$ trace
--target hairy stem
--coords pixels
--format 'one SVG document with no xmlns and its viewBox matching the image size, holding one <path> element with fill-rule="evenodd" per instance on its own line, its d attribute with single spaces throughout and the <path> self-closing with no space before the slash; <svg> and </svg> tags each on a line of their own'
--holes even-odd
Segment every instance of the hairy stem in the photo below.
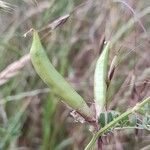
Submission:
<svg viewBox="0 0 150 150">
<path fill-rule="evenodd" d="M 91 140 L 84 150 L 92 150 L 92 148 L 95 143 L 99 137 L 111 128 L 120 121 L 129 115 L 139 110 L 146 104 L 150 102 L 150 97 L 147 98 L 140 103 L 138 103 L 132 108 L 128 110 L 112 121 L 104 127 L 100 129 L 97 133 L 94 134 Z"/>
</svg>

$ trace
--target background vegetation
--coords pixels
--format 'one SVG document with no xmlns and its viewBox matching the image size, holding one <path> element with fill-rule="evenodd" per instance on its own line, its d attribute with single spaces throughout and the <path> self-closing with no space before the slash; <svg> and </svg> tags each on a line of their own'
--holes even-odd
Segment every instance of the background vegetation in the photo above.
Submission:
<svg viewBox="0 0 150 150">
<path fill-rule="evenodd" d="M 32 66 L 28 55 L 31 44 L 31 36 L 22 37 L 30 28 L 41 29 L 47 26 L 54 20 L 66 14 L 71 13 L 69 18 L 64 25 L 51 32 L 49 28 L 41 33 L 42 42 L 52 62 L 57 69 L 84 98 L 89 105 L 93 105 L 93 78 L 96 60 L 101 52 L 102 43 L 104 38 L 113 42 L 113 46 L 111 50 L 110 63 L 116 54 L 119 59 L 115 72 L 112 85 L 109 90 L 107 109 L 123 112 L 130 107 L 135 105 L 139 101 L 146 97 L 150 96 L 150 63 L 149 59 L 150 53 L 149 49 L 150 45 L 149 37 L 150 27 L 149 13 L 150 13 L 150 0 L 129 0 L 125 1 L 101 0 L 16 0 L 7 0 L 6 3 L 0 1 L 0 86 L 0 149 L 21 150 L 33 150 L 37 149 L 50 150 L 82 150 L 89 141 L 91 137 L 88 126 L 76 122 L 70 115 L 70 109 L 61 103 L 56 101 L 59 99 L 53 94 L 36 74 Z M 104 149 L 112 150 L 141 149 L 150 149 L 149 143 L 150 139 L 149 131 L 141 130 L 139 129 L 117 130 L 103 138 Z M 138 123 L 141 121 L 139 118 Z"/>
</svg>

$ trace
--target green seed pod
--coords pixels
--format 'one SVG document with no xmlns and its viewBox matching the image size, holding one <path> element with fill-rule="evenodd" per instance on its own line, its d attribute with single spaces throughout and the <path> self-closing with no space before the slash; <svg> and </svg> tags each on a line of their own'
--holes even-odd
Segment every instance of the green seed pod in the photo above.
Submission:
<svg viewBox="0 0 150 150">
<path fill-rule="evenodd" d="M 108 42 L 105 46 L 100 56 L 97 61 L 95 70 L 94 79 L 94 93 L 96 112 L 97 116 L 99 116 L 102 111 L 103 113 L 103 111 L 105 107 L 106 99 L 107 83 L 106 85 L 107 80 L 108 66 L 108 61 L 110 45 L 110 42 Z"/>
<path fill-rule="evenodd" d="M 51 87 L 55 94 L 59 96 L 63 99 L 62 101 L 66 103 L 69 106 L 74 109 L 86 119 L 90 122 L 93 117 L 93 114 L 90 109 L 87 105 L 83 99 L 70 85 L 57 71 L 54 67 L 49 60 L 47 55 L 45 52 L 44 48 L 43 48 L 38 34 L 37 31 L 34 30 L 33 36 L 33 40 L 30 52 L 30 55 L 32 63 L 36 71 L 43 81 L 50 87 Z"/>
</svg>

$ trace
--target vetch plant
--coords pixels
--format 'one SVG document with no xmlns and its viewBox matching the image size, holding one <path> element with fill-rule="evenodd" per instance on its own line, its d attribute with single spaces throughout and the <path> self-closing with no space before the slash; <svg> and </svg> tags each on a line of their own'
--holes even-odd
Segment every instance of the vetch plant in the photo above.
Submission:
<svg viewBox="0 0 150 150">
<path fill-rule="evenodd" d="M 54 67 L 49 60 L 43 47 L 39 36 L 37 31 L 33 29 L 33 40 L 30 52 L 31 61 L 36 71 L 41 78 L 48 86 L 52 88 L 53 92 L 58 96 L 61 97 L 63 102 L 74 110 L 80 115 L 84 118 L 87 123 L 94 127 L 92 139 L 86 147 L 85 150 L 92 150 L 97 140 L 97 149 L 99 150 L 103 149 L 102 144 L 101 137 L 116 129 L 133 128 L 140 128 L 150 130 L 150 118 L 147 112 L 147 105 L 150 101 L 150 97 L 146 98 L 141 102 L 137 103 L 134 107 L 127 110 L 121 114 L 115 111 L 107 111 L 106 107 L 109 89 L 109 85 L 110 85 L 113 74 L 116 61 L 113 61 L 110 69 L 108 69 L 109 53 L 111 46 L 111 42 L 106 43 L 102 52 L 100 56 L 97 61 L 95 70 L 94 81 L 94 93 L 95 97 L 94 99 L 95 103 L 96 115 L 90 108 L 83 99 L 72 87 L 58 72 Z M 142 122 L 140 123 L 137 122 L 138 115 L 135 113 L 138 113 L 143 116 Z M 133 120 L 129 118 L 129 115 L 132 115 Z"/>
</svg>

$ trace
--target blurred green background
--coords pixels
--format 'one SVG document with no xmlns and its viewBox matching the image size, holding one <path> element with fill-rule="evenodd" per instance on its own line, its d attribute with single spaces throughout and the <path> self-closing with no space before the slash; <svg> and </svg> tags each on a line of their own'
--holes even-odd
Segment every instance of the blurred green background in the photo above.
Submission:
<svg viewBox="0 0 150 150">
<path fill-rule="evenodd" d="M 150 30 L 150 0 L 129 0 L 125 1 L 101 0 L 12 0 L 6 0 L 8 7 L 0 9 L 0 149 L 17 150 L 83 150 L 91 137 L 88 126 L 75 122 L 70 115 L 70 110 L 62 103 L 58 102 L 58 98 L 51 92 L 34 71 L 29 58 L 24 61 L 20 61 L 11 68 L 7 68 L 10 64 L 26 56 L 29 52 L 31 44 L 31 36 L 23 37 L 23 34 L 31 28 L 39 29 L 40 30 L 56 19 L 71 12 L 76 8 L 67 21 L 63 26 L 59 27 L 50 33 L 49 30 L 43 31 L 41 34 L 43 45 L 47 51 L 49 57 L 53 64 L 57 69 L 82 96 L 86 101 L 88 105 L 93 105 L 93 77 L 96 59 L 99 57 L 101 42 L 104 36 L 106 40 L 114 41 L 110 56 L 110 63 L 116 54 L 119 58 L 119 62 L 114 74 L 112 85 L 109 92 L 108 110 L 112 109 L 123 112 L 128 108 L 135 105 L 138 101 L 150 95 L 150 60 L 149 62 L 150 52 L 149 48 L 150 46 L 149 36 Z M 104 139 L 104 150 L 122 150 L 131 149 L 137 150 L 149 145 L 150 136 L 147 131 L 126 130 L 124 131 L 114 131 L 114 133 L 109 135 L 109 139 Z"/>
</svg>

